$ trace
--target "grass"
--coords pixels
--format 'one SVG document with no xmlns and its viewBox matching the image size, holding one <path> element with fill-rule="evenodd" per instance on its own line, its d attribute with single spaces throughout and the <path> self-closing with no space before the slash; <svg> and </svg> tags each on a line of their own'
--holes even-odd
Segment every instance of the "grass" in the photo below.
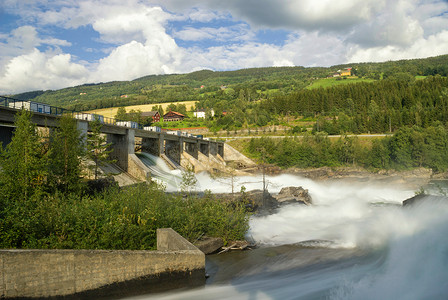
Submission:
<svg viewBox="0 0 448 300">
<path fill-rule="evenodd" d="M 175 102 L 156 104 L 149 104 L 139 105 L 125 106 L 126 111 L 128 112 L 132 109 L 136 110 L 140 110 L 143 112 L 147 111 L 151 111 L 153 106 L 157 105 L 161 105 L 164 110 L 171 104 L 173 103 L 177 105 L 182 104 L 186 105 L 187 111 L 190 111 L 193 107 L 193 110 L 197 101 L 185 101 L 183 102 Z M 119 107 L 114 107 L 110 108 L 105 108 L 88 111 L 84 112 L 87 113 L 93 113 L 101 115 L 108 118 L 114 118 L 117 112 L 118 108 Z"/>
<path fill-rule="evenodd" d="M 326 78 L 320 79 L 313 81 L 311 85 L 306 88 L 308 89 L 325 88 L 333 86 L 363 82 L 372 82 L 376 80 L 371 79 L 367 79 L 355 77 L 346 77 L 346 79 L 342 79 L 341 77 L 337 77 L 335 78 Z"/>
</svg>

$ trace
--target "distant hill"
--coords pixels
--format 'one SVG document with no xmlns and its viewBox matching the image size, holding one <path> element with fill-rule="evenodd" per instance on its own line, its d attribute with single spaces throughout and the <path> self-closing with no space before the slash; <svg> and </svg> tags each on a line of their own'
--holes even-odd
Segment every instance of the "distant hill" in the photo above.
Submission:
<svg viewBox="0 0 448 300">
<path fill-rule="evenodd" d="M 218 71 L 205 70 L 184 74 L 158 75 L 150 75 L 130 81 L 118 81 L 94 84 L 88 84 L 56 90 L 42 91 L 36 91 L 13 95 L 14 98 L 41 102 L 56 106 L 79 111 L 111 107 L 184 101 L 195 101 L 210 97 L 218 96 L 222 93 L 232 93 L 236 97 L 242 91 L 253 90 L 267 98 L 273 93 L 288 94 L 311 85 L 313 81 L 331 76 L 334 72 L 351 66 L 353 74 L 364 79 L 377 80 L 405 73 L 413 76 L 448 75 L 448 55 L 423 59 L 403 60 L 378 63 L 359 63 L 339 65 L 326 68 L 322 67 L 307 68 L 303 67 L 276 67 L 243 69 L 234 71 Z M 330 81 L 323 86 L 331 85 Z"/>
</svg>

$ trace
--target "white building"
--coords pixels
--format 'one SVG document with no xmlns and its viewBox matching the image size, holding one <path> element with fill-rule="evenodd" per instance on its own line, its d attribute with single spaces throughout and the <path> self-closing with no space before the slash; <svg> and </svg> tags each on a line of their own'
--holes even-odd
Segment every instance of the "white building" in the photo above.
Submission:
<svg viewBox="0 0 448 300">
<path fill-rule="evenodd" d="M 206 111 L 205 109 L 201 109 L 199 110 L 198 110 L 193 113 L 195 117 L 199 119 L 200 118 L 201 118 L 205 119 L 206 115 Z M 212 108 L 210 111 L 210 114 L 213 118 L 214 114 L 214 110 Z"/>
</svg>

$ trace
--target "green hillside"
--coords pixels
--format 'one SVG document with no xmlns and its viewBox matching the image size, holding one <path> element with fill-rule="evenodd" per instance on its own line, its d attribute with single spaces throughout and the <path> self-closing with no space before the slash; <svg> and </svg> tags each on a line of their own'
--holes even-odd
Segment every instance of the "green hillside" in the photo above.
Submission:
<svg viewBox="0 0 448 300">
<path fill-rule="evenodd" d="M 131 105 L 187 101 L 195 101 L 208 98 L 219 97 L 224 93 L 228 94 L 232 97 L 238 97 L 241 91 L 251 91 L 254 97 L 261 99 L 268 98 L 276 93 L 287 94 L 308 87 L 324 87 L 367 80 L 371 81 L 406 74 L 413 76 L 441 75 L 446 76 L 448 72 L 448 55 L 430 58 L 379 63 L 366 63 L 339 65 L 327 68 L 283 67 L 257 68 L 220 72 L 208 70 L 199 71 L 186 74 L 158 75 L 147 76 L 131 81 L 124 81 L 82 85 L 53 91 L 37 91 L 14 95 L 16 99 L 33 100 L 69 109 L 86 111 L 93 109 Z M 352 66 L 355 77 L 345 80 L 321 80 L 330 76 L 336 71 Z"/>
</svg>

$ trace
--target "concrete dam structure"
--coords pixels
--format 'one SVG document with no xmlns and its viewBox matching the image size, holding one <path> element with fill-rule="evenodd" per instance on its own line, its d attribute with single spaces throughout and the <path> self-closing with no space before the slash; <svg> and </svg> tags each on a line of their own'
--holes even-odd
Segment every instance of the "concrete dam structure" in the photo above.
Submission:
<svg viewBox="0 0 448 300">
<path fill-rule="evenodd" d="M 91 129 L 89 123 L 97 117 L 102 123 L 101 132 L 106 135 L 112 151 L 109 156 L 115 161 L 121 172 L 125 172 L 138 180 L 145 181 L 151 179 L 151 171 L 136 155 L 136 150 L 150 154 L 164 159 L 168 165 L 174 169 L 179 168 L 191 168 L 196 172 L 217 170 L 226 171 L 226 162 L 235 160 L 244 161 L 249 165 L 254 165 L 240 153 L 238 158 L 237 152 L 223 142 L 210 140 L 179 132 L 169 132 L 143 130 L 141 126 L 134 126 L 133 122 L 120 122 L 113 119 L 108 119 L 101 116 L 92 116 L 92 114 L 72 113 L 77 120 L 78 128 L 83 136 L 86 136 Z M 0 105 L 0 131 L 3 137 L 2 142 L 4 146 L 11 140 L 15 115 L 19 109 L 31 109 L 33 105 L 24 106 L 23 102 L 13 102 L 6 97 Z M 43 108 L 33 111 L 32 120 L 37 126 L 51 128 L 57 126 L 58 120 L 62 114 L 68 112 L 41 104 Z M 18 103 L 22 106 L 16 106 L 10 105 Z"/>
</svg>

